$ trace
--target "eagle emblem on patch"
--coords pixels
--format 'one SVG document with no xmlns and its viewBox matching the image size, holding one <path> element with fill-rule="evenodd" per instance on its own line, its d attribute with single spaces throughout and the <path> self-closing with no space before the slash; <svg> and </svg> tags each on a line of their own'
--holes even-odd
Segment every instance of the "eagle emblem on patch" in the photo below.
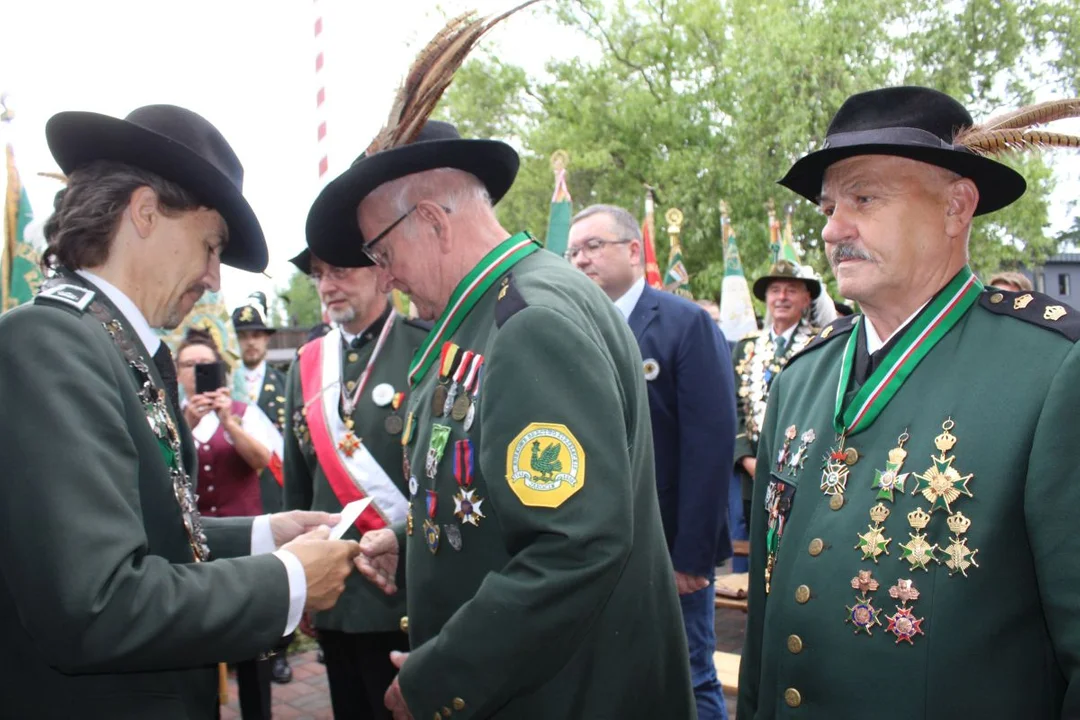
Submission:
<svg viewBox="0 0 1080 720">
<path fill-rule="evenodd" d="M 654 358 L 648 358 L 643 361 L 643 366 L 644 376 L 647 381 L 651 381 L 657 378 L 660 372 L 660 365 Z"/>
<path fill-rule="evenodd" d="M 530 423 L 515 438 L 508 447 L 506 476 L 511 489 L 522 503 L 526 506 L 556 508 L 581 489 L 585 479 L 585 455 L 578 441 L 568 427 L 560 424 Z"/>
</svg>

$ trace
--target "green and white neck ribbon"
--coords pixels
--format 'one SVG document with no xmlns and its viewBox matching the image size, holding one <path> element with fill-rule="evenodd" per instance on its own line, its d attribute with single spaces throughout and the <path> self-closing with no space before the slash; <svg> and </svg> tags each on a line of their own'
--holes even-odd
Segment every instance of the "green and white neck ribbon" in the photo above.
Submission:
<svg viewBox="0 0 1080 720">
<path fill-rule="evenodd" d="M 847 341 L 836 395 L 834 429 L 838 435 L 851 436 L 870 426 L 900 388 L 914 369 L 929 352 L 955 325 L 975 302 L 983 288 L 982 284 L 966 265 L 918 316 L 845 408 L 844 399 L 852 372 L 858 339 L 858 323 L 865 322 L 865 316 L 859 317 Z"/>
<path fill-rule="evenodd" d="M 429 368 L 438 357 L 441 344 L 450 338 L 482 297 L 498 278 L 520 261 L 541 248 L 535 239 L 528 232 L 521 232 L 509 238 L 493 249 L 470 271 L 454 290 L 442 314 L 412 359 L 408 377 L 410 387 L 415 387 L 424 377 Z"/>
</svg>

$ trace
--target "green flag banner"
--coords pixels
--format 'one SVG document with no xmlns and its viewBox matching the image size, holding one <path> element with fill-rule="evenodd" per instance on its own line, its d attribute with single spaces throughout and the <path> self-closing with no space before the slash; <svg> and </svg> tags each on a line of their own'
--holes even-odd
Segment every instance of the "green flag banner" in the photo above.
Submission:
<svg viewBox="0 0 1080 720">
<path fill-rule="evenodd" d="M 0 274 L 2 278 L 2 306 L 0 310 L 5 311 L 31 300 L 38 290 L 43 279 L 39 254 L 26 239 L 26 229 L 33 217 L 27 194 L 22 184 L 15 164 L 13 148 L 9 143 L 6 147 L 6 182 L 4 224 L 5 229 L 3 253 L 0 259 Z"/>
<path fill-rule="evenodd" d="M 550 251 L 560 256 L 566 255 L 572 212 L 572 200 L 566 182 L 566 167 L 569 161 L 569 156 L 565 151 L 559 150 L 554 153 L 551 160 L 555 178 L 554 190 L 550 208 L 547 232 L 545 238 L 545 247 Z"/>
</svg>

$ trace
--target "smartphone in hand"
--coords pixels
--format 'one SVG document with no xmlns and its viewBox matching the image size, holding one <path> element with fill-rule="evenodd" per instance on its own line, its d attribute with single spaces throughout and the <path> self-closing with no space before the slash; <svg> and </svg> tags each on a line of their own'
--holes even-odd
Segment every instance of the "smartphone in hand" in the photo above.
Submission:
<svg viewBox="0 0 1080 720">
<path fill-rule="evenodd" d="M 225 370 L 223 362 L 211 362 L 209 363 L 201 363 L 194 366 L 196 394 L 208 393 L 213 392 L 225 386 Z"/>
</svg>

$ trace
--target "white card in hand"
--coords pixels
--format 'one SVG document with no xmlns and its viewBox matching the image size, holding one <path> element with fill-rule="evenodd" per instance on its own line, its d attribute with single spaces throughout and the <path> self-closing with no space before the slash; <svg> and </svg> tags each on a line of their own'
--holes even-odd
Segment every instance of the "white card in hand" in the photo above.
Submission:
<svg viewBox="0 0 1080 720">
<path fill-rule="evenodd" d="M 340 539 L 345 533 L 354 523 L 371 502 L 371 498 L 365 498 L 348 503 L 343 509 L 341 513 L 341 521 L 335 526 L 331 530 L 329 538 L 332 540 Z"/>
</svg>

